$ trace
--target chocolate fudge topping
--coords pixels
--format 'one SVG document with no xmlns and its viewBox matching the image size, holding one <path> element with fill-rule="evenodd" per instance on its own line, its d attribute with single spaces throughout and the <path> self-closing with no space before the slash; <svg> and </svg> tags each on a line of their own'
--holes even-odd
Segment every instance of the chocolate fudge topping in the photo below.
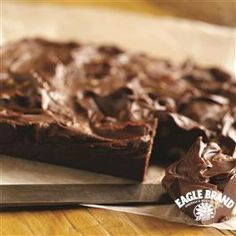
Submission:
<svg viewBox="0 0 236 236">
<path fill-rule="evenodd" d="M 175 63 L 143 54 L 126 51 L 114 46 L 83 44 L 72 42 L 65 43 L 53 42 L 38 38 L 32 38 L 9 43 L 0 48 L 1 65 L 0 82 L 0 153 L 9 155 L 90 170 L 138 180 L 143 180 L 150 158 L 155 161 L 160 161 L 166 165 L 173 163 L 167 170 L 167 174 L 163 182 L 168 191 L 174 199 L 188 190 L 199 188 L 215 190 L 229 195 L 235 200 L 232 190 L 235 167 L 236 149 L 236 81 L 234 76 L 216 67 L 206 68 L 200 67 L 189 61 L 182 63 Z M 220 221 L 223 216 L 227 217 L 231 214 L 220 213 L 218 208 L 215 221 Z M 179 184 L 183 180 L 185 184 Z"/>
</svg>

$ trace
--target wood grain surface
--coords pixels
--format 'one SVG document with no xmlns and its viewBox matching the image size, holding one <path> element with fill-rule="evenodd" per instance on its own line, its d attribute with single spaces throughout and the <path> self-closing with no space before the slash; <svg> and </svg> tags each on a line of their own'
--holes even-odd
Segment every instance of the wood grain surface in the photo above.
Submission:
<svg viewBox="0 0 236 236">
<path fill-rule="evenodd" d="M 141 216 L 125 213 L 92 208 L 78 207 L 79 208 L 72 207 L 74 208 L 60 209 L 28 210 L 1 212 L 0 217 L 1 230 L 0 233 L 1 236 L 61 236 L 67 235 L 68 236 L 95 236 L 93 235 L 100 236 L 139 236 L 151 235 L 164 236 L 201 236 L 210 235 L 214 236 L 227 235 L 236 235 L 236 233 L 232 231 L 222 231 L 211 228 L 203 228 L 183 225 L 185 224 L 172 223 L 154 218 L 145 216 Z"/>
<path fill-rule="evenodd" d="M 193 19 L 195 19 L 216 24 L 234 27 L 236 26 L 236 0 L 17 0 L 20 1 L 30 3 L 46 3 L 78 5 L 106 6 L 105 7 L 120 9 L 150 14 L 158 16 L 163 15 L 168 15 Z M 13 0 L 5 0 L 8 1 L 15 1 Z"/>
</svg>

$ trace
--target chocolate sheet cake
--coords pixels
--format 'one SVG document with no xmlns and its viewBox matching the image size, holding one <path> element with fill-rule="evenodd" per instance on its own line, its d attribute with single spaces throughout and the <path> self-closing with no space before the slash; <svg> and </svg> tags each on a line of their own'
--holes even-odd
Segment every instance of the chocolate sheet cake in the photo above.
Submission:
<svg viewBox="0 0 236 236">
<path fill-rule="evenodd" d="M 234 155 L 235 149 L 235 97 L 236 85 L 233 76 L 217 68 L 201 68 L 190 62 L 179 64 L 141 54 L 127 52 L 117 47 L 104 45 L 86 45 L 73 42 L 65 43 L 52 42 L 37 38 L 33 38 L 7 44 L 1 47 L 1 54 L 0 127 L 0 153 L 87 169 L 135 179 L 142 180 L 153 148 L 152 159 L 160 159 L 167 163 L 179 159 L 200 135 L 206 140 L 216 140 L 227 154 Z M 156 142 L 152 148 L 154 137 Z"/>
<path fill-rule="evenodd" d="M 0 154 L 4 154 L 95 171 L 143 181 L 150 160 L 159 161 L 166 165 L 173 163 L 167 170 L 163 183 L 174 200 L 187 189 L 191 190 L 197 186 L 224 192 L 229 190 L 234 200 L 236 193 L 232 189 L 236 165 L 236 81 L 234 76 L 216 67 L 206 68 L 200 67 L 189 61 L 182 63 L 176 63 L 138 53 L 127 52 L 115 46 L 82 44 L 73 42 L 66 43 L 52 42 L 38 38 L 32 38 L 6 44 L 0 48 L 1 62 L 0 85 Z M 222 216 L 229 217 L 230 212 L 217 214 L 217 221 L 222 220 Z M 202 151 L 203 142 L 211 143 Z"/>
<path fill-rule="evenodd" d="M 157 125 L 157 120 L 153 113 L 154 102 L 145 93 L 137 80 L 133 80 L 128 68 L 122 65 L 117 58 L 121 51 L 114 47 L 102 47 L 84 46 L 74 43 L 54 43 L 39 39 L 30 39 L 7 45 L 1 48 L 1 54 L 2 66 L 1 70 L 0 131 L 0 153 L 5 154 L 91 170 L 139 180 L 143 179 L 151 152 L 153 140 Z"/>
</svg>

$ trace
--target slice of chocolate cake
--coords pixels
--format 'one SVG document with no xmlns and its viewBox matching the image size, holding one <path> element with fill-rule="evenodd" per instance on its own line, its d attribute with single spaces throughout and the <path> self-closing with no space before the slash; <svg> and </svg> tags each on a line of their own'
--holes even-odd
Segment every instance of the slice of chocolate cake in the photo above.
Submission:
<svg viewBox="0 0 236 236">
<path fill-rule="evenodd" d="M 143 180 L 151 152 L 153 140 L 157 126 L 157 119 L 153 114 L 154 102 L 145 93 L 138 80 L 133 79 L 136 75 L 131 73 L 117 58 L 123 52 L 114 47 L 81 46 L 75 43 L 54 43 L 39 39 L 29 39 L 6 45 L 2 47 L 0 52 L 1 56 L 0 122 L 0 153 L 25 158 L 110 174 L 139 180 Z"/>
</svg>

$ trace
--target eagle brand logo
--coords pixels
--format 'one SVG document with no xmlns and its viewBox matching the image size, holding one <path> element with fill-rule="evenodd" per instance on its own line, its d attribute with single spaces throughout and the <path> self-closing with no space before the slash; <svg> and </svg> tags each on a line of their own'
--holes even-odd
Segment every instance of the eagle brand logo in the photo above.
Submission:
<svg viewBox="0 0 236 236">
<path fill-rule="evenodd" d="M 235 202 L 228 196 L 218 191 L 210 190 L 193 190 L 195 191 L 188 192 L 184 195 L 181 195 L 180 197 L 175 200 L 176 205 L 181 209 L 182 208 L 187 208 L 193 205 L 195 205 L 193 212 L 196 221 L 206 221 L 211 219 L 214 218 L 216 212 L 215 208 L 216 204 L 218 206 L 225 207 L 229 209 L 233 208 L 235 206 Z"/>
<path fill-rule="evenodd" d="M 195 220 L 198 221 L 206 221 L 211 219 L 214 218 L 215 214 L 215 210 L 213 206 L 211 204 L 207 203 L 201 203 L 197 205 L 196 205 L 193 211 L 194 217 L 195 215 Z"/>
</svg>

